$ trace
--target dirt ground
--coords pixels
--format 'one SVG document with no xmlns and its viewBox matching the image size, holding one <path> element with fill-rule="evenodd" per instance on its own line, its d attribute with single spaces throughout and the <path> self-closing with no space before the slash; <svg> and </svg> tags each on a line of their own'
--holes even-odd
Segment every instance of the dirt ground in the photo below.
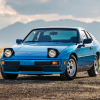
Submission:
<svg viewBox="0 0 100 100">
<path fill-rule="evenodd" d="M 75 79 L 71 81 L 66 80 L 62 80 L 59 75 L 40 76 L 28 75 L 19 75 L 17 79 L 15 80 L 4 80 L 0 74 L 0 100 L 100 100 L 100 72 L 99 75 L 96 77 L 89 77 L 86 71 L 82 73 L 78 73 Z"/>
<path fill-rule="evenodd" d="M 0 73 L 0 100 L 100 100 L 100 72 L 99 75 L 96 77 L 89 77 L 87 73 L 88 72 L 81 72 L 83 73 L 78 73 L 75 79 L 71 81 L 66 80 L 62 80 L 59 75 L 40 76 L 28 75 L 19 75 L 17 79 L 15 80 L 4 80 Z M 3 51 L 3 47 L 1 48 L 0 49 L 0 56 Z M 99 61 L 100 63 L 100 60 Z"/>
</svg>

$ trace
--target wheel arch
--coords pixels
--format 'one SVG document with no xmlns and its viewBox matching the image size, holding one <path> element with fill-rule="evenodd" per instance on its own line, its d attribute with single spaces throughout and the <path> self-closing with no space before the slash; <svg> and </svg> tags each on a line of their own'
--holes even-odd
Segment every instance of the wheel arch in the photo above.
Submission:
<svg viewBox="0 0 100 100">
<path fill-rule="evenodd" d="M 98 57 L 98 61 L 99 59 L 99 55 L 100 53 L 98 52 L 96 54 Z"/>
<path fill-rule="evenodd" d="M 70 56 L 73 55 L 74 55 L 76 59 L 76 61 L 78 57 L 77 57 L 76 53 L 71 53 Z"/>
</svg>

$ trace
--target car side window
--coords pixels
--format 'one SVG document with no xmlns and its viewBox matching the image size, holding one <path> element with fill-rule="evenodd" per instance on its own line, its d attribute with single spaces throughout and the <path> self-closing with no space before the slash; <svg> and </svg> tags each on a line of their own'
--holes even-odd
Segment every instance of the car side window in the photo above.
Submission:
<svg viewBox="0 0 100 100">
<path fill-rule="evenodd" d="M 80 31 L 80 43 L 83 43 L 83 40 L 86 39 L 87 39 L 87 37 L 84 31 Z"/>
<path fill-rule="evenodd" d="M 88 39 L 92 39 L 92 38 L 88 32 L 86 31 L 85 31 L 88 37 Z"/>
<path fill-rule="evenodd" d="M 33 41 L 33 37 L 35 36 L 36 32 L 34 31 L 31 33 L 32 34 L 28 36 L 28 39 L 27 37 L 25 41 Z"/>
</svg>

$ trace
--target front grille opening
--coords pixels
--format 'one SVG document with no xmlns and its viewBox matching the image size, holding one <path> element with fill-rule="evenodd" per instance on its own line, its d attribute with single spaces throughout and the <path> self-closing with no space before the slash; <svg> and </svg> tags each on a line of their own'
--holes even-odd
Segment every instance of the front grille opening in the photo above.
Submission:
<svg viewBox="0 0 100 100">
<path fill-rule="evenodd" d="M 20 71 L 43 71 L 42 67 L 38 66 L 37 67 L 33 66 L 21 66 L 17 69 Z"/>
<path fill-rule="evenodd" d="M 41 62 L 37 61 L 36 63 L 35 61 L 35 65 L 52 65 L 52 61 Z"/>
<path fill-rule="evenodd" d="M 5 61 L 5 64 L 10 65 L 20 65 L 20 62 L 18 61 Z"/>
</svg>

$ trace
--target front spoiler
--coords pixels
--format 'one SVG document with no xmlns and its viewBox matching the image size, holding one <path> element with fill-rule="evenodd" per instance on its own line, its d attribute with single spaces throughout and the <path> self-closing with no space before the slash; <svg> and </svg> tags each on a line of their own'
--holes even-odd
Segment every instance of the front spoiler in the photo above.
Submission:
<svg viewBox="0 0 100 100">
<path fill-rule="evenodd" d="M 38 67 L 34 65 L 34 60 L 18 60 L 16 61 L 20 61 L 20 65 L 1 65 L 3 72 L 3 73 L 16 74 L 31 74 L 35 75 L 40 74 L 61 74 L 65 72 L 67 64 L 65 66 L 64 63 L 65 60 L 49 60 L 52 61 L 60 61 L 59 66 L 53 65 L 55 66 L 51 65 L 49 65 L 47 66 L 48 65 L 43 66 L 45 65 L 40 65 L 40 67 L 44 70 L 38 70 L 36 71 L 32 70 L 34 71 L 26 70 L 18 70 L 18 66 L 20 68 L 22 66 L 26 66 L 27 63 L 28 66 L 32 66 L 35 67 L 33 66 Z M 41 61 L 45 61 L 43 60 L 38 60 Z M 10 61 L 14 61 L 16 60 L 12 60 Z M 66 60 L 67 62 L 69 61 L 67 60 Z"/>
<path fill-rule="evenodd" d="M 55 74 L 61 74 L 65 72 L 49 72 L 37 71 L 22 71 L 16 72 L 12 72 L 8 71 L 10 72 L 6 71 L 3 71 L 3 73 L 14 74 L 28 74 L 33 75 L 31 74 L 35 75 L 44 74 L 42 75 Z"/>
</svg>

